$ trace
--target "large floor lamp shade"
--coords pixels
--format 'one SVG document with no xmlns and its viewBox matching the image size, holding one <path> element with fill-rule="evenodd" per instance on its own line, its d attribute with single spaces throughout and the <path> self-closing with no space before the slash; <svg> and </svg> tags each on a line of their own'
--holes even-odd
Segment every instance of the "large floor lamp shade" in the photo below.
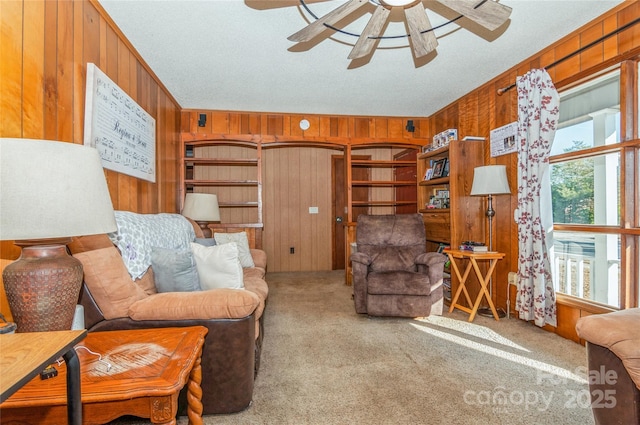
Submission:
<svg viewBox="0 0 640 425">
<path fill-rule="evenodd" d="M 475 168 L 471 192 L 472 196 L 488 196 L 487 209 L 485 213 L 488 219 L 489 227 L 489 250 L 493 251 L 493 235 L 492 222 L 496 212 L 493 208 L 492 201 L 494 195 L 509 194 L 511 193 L 508 182 L 505 165 L 489 165 Z M 493 314 L 489 308 L 480 308 L 477 313 L 486 316 L 492 317 Z M 500 317 L 507 315 L 500 309 L 497 310 Z M 492 295 L 492 281 L 489 286 L 489 291 Z"/>
<path fill-rule="evenodd" d="M 202 230 L 205 237 L 212 237 L 212 233 L 208 226 L 210 222 L 220 222 L 220 214 L 217 196 L 218 195 L 206 193 L 186 193 L 182 215 L 183 215 L 197 222 Z"/>
<path fill-rule="evenodd" d="M 67 253 L 66 246 L 74 236 L 108 233 L 117 230 L 113 208 L 100 158 L 97 149 L 77 144 L 42 140 L 1 138 L 0 143 L 0 240 L 11 240 L 22 249 L 20 258 L 7 266 L 3 272 L 3 281 L 12 315 L 17 327 L 17 332 L 33 332 L 71 329 L 83 277 L 82 264 Z"/>
</svg>

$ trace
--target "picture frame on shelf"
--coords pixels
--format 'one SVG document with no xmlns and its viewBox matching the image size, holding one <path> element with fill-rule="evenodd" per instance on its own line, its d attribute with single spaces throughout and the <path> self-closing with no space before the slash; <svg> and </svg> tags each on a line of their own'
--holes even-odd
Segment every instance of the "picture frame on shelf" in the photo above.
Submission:
<svg viewBox="0 0 640 425">
<path fill-rule="evenodd" d="M 434 162 L 432 176 L 433 179 L 443 177 L 443 174 L 447 160 L 445 157 Z"/>
<path fill-rule="evenodd" d="M 430 180 L 432 178 L 433 170 L 434 169 L 430 168 L 425 171 L 424 179 L 422 180 Z"/>
<path fill-rule="evenodd" d="M 443 198 L 449 198 L 449 190 L 442 190 L 438 189 L 440 190 L 436 190 L 436 197 Z"/>
</svg>

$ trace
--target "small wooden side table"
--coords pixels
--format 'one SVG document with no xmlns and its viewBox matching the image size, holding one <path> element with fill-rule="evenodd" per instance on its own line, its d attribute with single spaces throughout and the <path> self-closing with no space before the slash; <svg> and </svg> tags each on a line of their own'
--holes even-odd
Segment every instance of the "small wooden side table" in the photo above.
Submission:
<svg viewBox="0 0 640 425">
<path fill-rule="evenodd" d="M 187 412 L 190 424 L 202 425 L 201 353 L 207 328 L 200 326 L 177 328 L 163 328 L 94 332 L 89 333 L 83 342 L 75 346 L 80 365 L 82 412 L 82 424 L 105 424 L 123 415 L 131 415 L 149 419 L 154 424 L 175 425 L 179 391 L 187 384 Z M 40 424 L 66 424 L 66 394 L 63 376 L 65 365 L 57 366 L 60 375 L 43 381 L 36 377 L 0 405 L 0 414 L 3 423 Z"/>
<path fill-rule="evenodd" d="M 456 308 L 471 314 L 468 320 L 471 323 L 475 317 L 481 301 L 483 297 L 486 297 L 489 306 L 496 321 L 499 321 L 499 316 L 494 306 L 489 292 L 487 288 L 492 274 L 498 261 L 504 257 L 505 253 L 493 252 L 475 252 L 459 250 L 445 250 L 444 252 L 449 258 L 453 270 L 459 280 L 459 285 L 452 299 L 449 310 L 450 314 Z M 480 283 L 480 290 L 474 303 L 473 304 L 466 288 L 466 283 L 472 267 L 473 268 Z M 463 274 L 461 275 L 456 259 L 468 259 L 469 261 Z M 478 265 L 477 261 L 489 261 L 489 268 L 484 276 Z M 464 293 L 468 305 L 473 306 L 471 309 L 457 303 L 461 293 Z"/>
<path fill-rule="evenodd" d="M 80 378 L 80 363 L 73 347 L 87 335 L 86 330 L 71 330 L 67 331 L 37 332 L 7 334 L 0 335 L 0 402 L 4 401 L 35 377 L 39 381 L 38 373 L 62 355 L 67 364 L 66 381 L 66 395 L 63 399 L 66 405 L 61 413 L 63 421 L 71 424 L 78 425 L 82 424 L 82 418 Z M 61 377 L 60 381 L 64 389 L 65 378 Z M 64 417 L 66 411 L 66 422 Z"/>
</svg>

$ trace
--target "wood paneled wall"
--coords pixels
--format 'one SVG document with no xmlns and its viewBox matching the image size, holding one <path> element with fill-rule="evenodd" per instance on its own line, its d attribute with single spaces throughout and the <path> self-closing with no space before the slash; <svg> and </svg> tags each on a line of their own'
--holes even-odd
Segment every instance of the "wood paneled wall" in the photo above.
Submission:
<svg viewBox="0 0 640 425">
<path fill-rule="evenodd" d="M 142 213 L 173 212 L 177 209 L 180 107 L 95 0 L 18 0 L 14 1 L 0 1 L 0 73 L 0 137 L 35 138 L 82 144 L 84 136 L 84 109 L 87 63 L 94 63 L 149 113 L 155 118 L 157 131 L 156 157 L 157 183 L 151 183 L 111 171 L 105 171 L 114 208 Z M 20 250 L 10 242 L 1 242 L 0 256 L 4 264 L 16 258 Z M 5 304 L 0 309 L 7 311 Z"/>
<path fill-rule="evenodd" d="M 263 205 L 264 217 L 263 249 L 267 252 L 269 260 L 269 271 L 295 271 L 332 270 L 332 235 L 331 182 L 331 156 L 336 154 L 336 150 L 299 147 L 267 149 L 263 151 Z M 313 206 L 318 207 L 318 214 L 310 214 L 308 209 Z M 290 247 L 294 247 L 294 254 L 290 253 Z"/>
<path fill-rule="evenodd" d="M 525 74 L 532 69 L 544 67 L 572 53 L 640 16 L 640 1 L 629 1 L 513 68 L 452 103 L 428 118 L 428 127 L 438 132 L 448 128 L 458 128 L 461 135 L 475 135 L 488 137 L 491 130 L 517 120 L 517 95 L 515 87 L 499 97 L 497 90 L 514 84 L 517 76 Z M 640 25 L 636 25 L 597 44 L 547 70 L 559 91 L 592 75 L 606 70 L 626 59 L 637 58 L 640 53 Z M 493 206 L 496 212 L 494 219 L 494 248 L 508 254 L 497 266 L 495 283 L 497 287 L 493 297 L 503 309 L 506 303 L 508 271 L 517 271 L 518 249 L 517 226 L 513 219 L 517 201 L 517 154 L 512 154 L 491 158 L 488 140 L 485 147 L 485 164 L 499 164 L 507 166 L 512 196 L 495 196 Z M 565 337 L 578 341 L 575 331 L 575 324 L 578 318 L 591 313 L 576 306 L 558 302 L 558 328 L 553 330 Z M 512 288 L 511 301 L 515 300 L 515 293 Z"/>
<path fill-rule="evenodd" d="M 343 155 L 342 149 L 329 149 L 325 147 L 300 147 L 291 142 L 292 147 L 262 148 L 263 208 L 263 248 L 268 254 L 270 272 L 332 270 L 332 231 L 334 219 L 332 209 L 332 155 Z M 272 114 L 214 111 L 182 111 L 182 132 L 194 134 L 264 135 L 292 137 L 300 141 L 322 138 L 342 142 L 353 139 L 366 139 L 380 142 L 415 139 L 428 132 L 426 121 L 415 118 L 397 118 Z M 255 179 L 252 169 L 221 167 L 219 172 L 212 166 L 196 178 L 215 178 Z M 240 223 L 255 222 L 255 209 L 222 208 L 221 221 L 227 223 Z M 241 158 L 255 156 L 251 148 L 226 147 L 206 147 L 208 157 L 218 158 L 229 157 Z M 226 201 L 256 199 L 251 193 L 244 194 L 237 188 L 214 187 L 196 190 L 214 193 Z M 359 148 L 352 150 L 355 155 L 367 155 L 376 160 L 390 160 L 403 149 L 386 147 L 377 149 Z M 393 200 L 393 188 L 376 188 L 371 194 L 371 200 Z M 393 180 L 393 170 L 389 168 L 373 168 L 371 178 L 375 180 Z M 376 214 L 393 213 L 391 207 L 374 207 L 371 212 Z M 413 134 L 405 130 L 407 119 L 413 119 L 416 130 Z M 305 132 L 299 128 L 300 119 L 307 119 L 312 125 Z M 206 114 L 205 127 L 198 127 L 199 114 Z M 311 206 L 318 207 L 319 214 L 308 214 Z M 254 188 L 246 188 L 247 193 Z M 293 246 L 294 254 L 289 253 Z"/>
</svg>

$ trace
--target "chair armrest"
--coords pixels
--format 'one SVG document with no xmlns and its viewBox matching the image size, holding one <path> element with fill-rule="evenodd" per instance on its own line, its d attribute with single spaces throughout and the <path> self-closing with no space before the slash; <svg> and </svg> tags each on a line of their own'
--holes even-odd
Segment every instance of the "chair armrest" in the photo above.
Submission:
<svg viewBox="0 0 640 425">
<path fill-rule="evenodd" d="M 433 252 L 429 252 L 418 255 L 415 260 L 415 264 L 418 264 L 428 266 L 435 266 L 442 265 L 443 268 L 445 262 L 446 264 L 447 258 L 445 255 L 439 253 Z"/>
<path fill-rule="evenodd" d="M 370 256 L 361 252 L 357 252 L 350 256 L 352 263 L 353 289 L 353 293 L 355 308 L 357 313 L 366 313 L 367 275 L 368 277 L 368 271 L 371 260 Z"/>
<path fill-rule="evenodd" d="M 371 264 L 371 260 L 370 256 L 366 254 L 361 252 L 356 252 L 358 253 L 355 253 L 350 256 L 350 260 L 353 262 L 362 264 L 366 266 L 370 265 Z"/>
<path fill-rule="evenodd" d="M 433 291 L 438 285 L 442 285 L 443 279 L 444 265 L 448 258 L 442 254 L 433 252 L 429 252 L 419 255 L 415 260 L 418 272 L 428 275 L 432 290 Z"/>
</svg>

